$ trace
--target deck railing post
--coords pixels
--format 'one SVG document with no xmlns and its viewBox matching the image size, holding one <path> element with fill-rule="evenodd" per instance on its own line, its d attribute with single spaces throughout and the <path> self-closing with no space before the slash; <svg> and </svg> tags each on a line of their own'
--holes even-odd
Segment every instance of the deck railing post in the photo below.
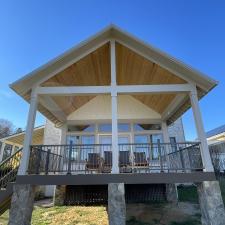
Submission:
<svg viewBox="0 0 225 225">
<path fill-rule="evenodd" d="M 72 141 L 70 141 L 69 150 L 68 164 L 68 170 L 67 174 L 71 174 L 71 163 L 72 153 L 72 149 L 73 145 L 72 147 Z"/>
<path fill-rule="evenodd" d="M 159 155 L 160 163 L 160 168 L 161 172 L 164 172 L 163 167 L 162 155 L 161 148 L 161 144 L 159 138 L 157 141 Z"/>
<path fill-rule="evenodd" d="M 51 149 L 48 149 L 47 152 L 46 160 L 45 169 L 45 173 L 47 176 L 48 172 L 49 166 L 50 157 Z"/>
</svg>

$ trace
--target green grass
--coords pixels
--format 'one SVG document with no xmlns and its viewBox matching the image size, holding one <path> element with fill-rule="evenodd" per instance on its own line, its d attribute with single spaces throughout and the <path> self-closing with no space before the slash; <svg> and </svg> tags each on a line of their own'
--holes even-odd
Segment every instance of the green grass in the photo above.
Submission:
<svg viewBox="0 0 225 225">
<path fill-rule="evenodd" d="M 196 186 L 192 185 L 193 186 L 178 186 L 178 193 L 179 201 L 184 202 L 198 203 L 198 197 L 197 190 Z"/>
</svg>

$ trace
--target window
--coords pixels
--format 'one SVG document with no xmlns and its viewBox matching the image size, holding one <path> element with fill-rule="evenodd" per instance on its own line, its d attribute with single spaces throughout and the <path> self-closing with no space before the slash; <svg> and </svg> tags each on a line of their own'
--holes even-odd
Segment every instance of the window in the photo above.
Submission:
<svg viewBox="0 0 225 225">
<path fill-rule="evenodd" d="M 110 124 L 100 124 L 99 127 L 99 132 L 112 132 L 112 125 Z"/>
<path fill-rule="evenodd" d="M 68 125 L 68 132 L 94 132 L 95 130 L 95 125 L 93 124 L 91 125 Z"/>
<path fill-rule="evenodd" d="M 118 126 L 118 131 L 121 132 L 129 132 L 130 130 L 130 124 L 124 123 L 119 123 Z"/>
<path fill-rule="evenodd" d="M 134 131 L 142 131 L 157 130 L 161 130 L 161 125 L 159 124 L 134 124 Z"/>
<path fill-rule="evenodd" d="M 11 156 L 12 152 L 12 148 L 13 146 L 9 144 L 6 144 L 4 148 L 3 156 L 2 160 L 4 160 L 9 157 Z"/>
<path fill-rule="evenodd" d="M 95 137 L 90 135 L 91 136 L 86 135 L 82 135 L 84 136 L 81 136 L 81 144 L 85 146 L 81 146 L 80 152 L 81 156 L 80 155 L 81 160 L 85 160 L 88 159 L 88 154 L 91 153 L 95 153 L 95 149 L 96 150 L 94 145 L 95 143 Z"/>
</svg>

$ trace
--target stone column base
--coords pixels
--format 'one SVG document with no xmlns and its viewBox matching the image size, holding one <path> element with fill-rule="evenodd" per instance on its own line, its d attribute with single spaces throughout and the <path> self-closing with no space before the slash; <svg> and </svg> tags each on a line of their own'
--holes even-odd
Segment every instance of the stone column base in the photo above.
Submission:
<svg viewBox="0 0 225 225">
<path fill-rule="evenodd" d="M 173 203 L 177 203 L 178 201 L 178 196 L 176 184 L 166 184 L 166 197 L 168 202 Z"/>
<path fill-rule="evenodd" d="M 202 217 L 201 216 L 202 224 L 203 225 L 224 225 L 225 223 L 225 213 L 224 206 L 221 194 L 220 186 L 218 181 L 203 181 L 205 182 L 198 183 L 197 186 L 199 201 Z"/>
<path fill-rule="evenodd" d="M 125 194 L 125 190 L 124 183 L 111 183 L 109 184 L 108 185 L 108 211 L 109 221 L 109 225 L 125 225 L 126 223 L 126 211 Z"/>
<path fill-rule="evenodd" d="M 53 201 L 55 206 L 63 206 L 65 201 L 66 187 L 65 185 L 57 185 L 55 188 L 54 196 L 54 200 Z"/>
<path fill-rule="evenodd" d="M 9 225 L 30 225 L 32 216 L 33 207 L 35 192 L 35 186 L 34 186 L 27 184 L 15 184 L 13 189 L 13 193 L 11 202 L 11 206 L 9 214 Z"/>
</svg>

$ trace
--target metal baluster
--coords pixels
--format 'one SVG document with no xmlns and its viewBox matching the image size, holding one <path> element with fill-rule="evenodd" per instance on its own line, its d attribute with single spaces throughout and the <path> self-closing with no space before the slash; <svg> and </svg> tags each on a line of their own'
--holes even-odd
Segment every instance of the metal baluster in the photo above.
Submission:
<svg viewBox="0 0 225 225">
<path fill-rule="evenodd" d="M 37 148 L 36 150 L 37 152 L 37 156 L 35 165 L 36 169 L 35 170 L 36 172 L 34 173 L 39 174 L 40 172 L 40 167 L 41 157 L 41 153 L 42 149 Z"/>
<path fill-rule="evenodd" d="M 46 161 L 45 168 L 45 173 L 47 176 L 48 173 L 49 167 L 50 155 L 51 151 L 50 147 L 47 151 Z"/>
<path fill-rule="evenodd" d="M 161 172 L 165 172 L 163 170 L 163 163 L 162 159 L 161 148 L 160 139 L 157 140 L 159 154 L 160 160 L 160 168 Z"/>
<path fill-rule="evenodd" d="M 181 163 L 181 165 L 183 172 L 185 171 L 185 167 L 184 163 L 183 152 L 182 148 L 180 146 L 179 151 Z"/>
<path fill-rule="evenodd" d="M 70 141 L 69 150 L 68 164 L 68 170 L 67 174 L 71 174 L 71 165 L 72 151 L 72 141 Z"/>
</svg>

